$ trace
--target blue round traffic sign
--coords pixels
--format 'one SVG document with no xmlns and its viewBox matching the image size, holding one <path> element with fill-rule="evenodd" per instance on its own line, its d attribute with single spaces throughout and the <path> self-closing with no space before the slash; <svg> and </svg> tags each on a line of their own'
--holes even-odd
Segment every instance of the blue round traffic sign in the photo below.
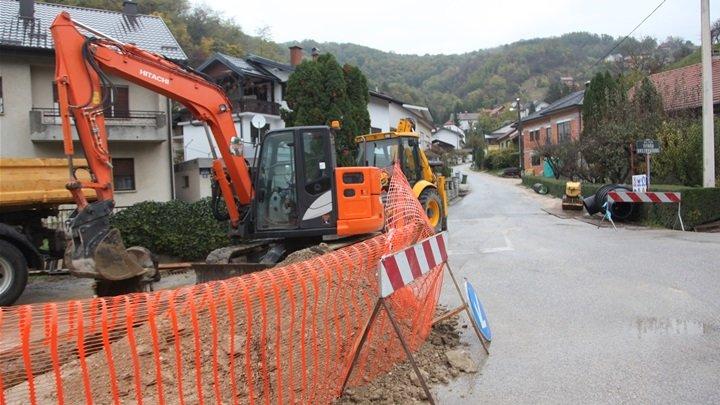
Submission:
<svg viewBox="0 0 720 405">
<path fill-rule="evenodd" d="M 465 286 L 467 299 L 471 314 L 472 314 L 471 319 L 480 332 L 487 341 L 492 341 L 492 333 L 490 327 L 484 308 L 471 284 L 465 279 Z"/>
</svg>

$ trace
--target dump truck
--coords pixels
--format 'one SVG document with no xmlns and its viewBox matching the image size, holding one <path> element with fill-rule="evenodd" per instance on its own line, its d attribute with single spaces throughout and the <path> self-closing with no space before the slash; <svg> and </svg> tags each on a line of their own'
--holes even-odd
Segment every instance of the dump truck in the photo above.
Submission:
<svg viewBox="0 0 720 405">
<path fill-rule="evenodd" d="M 47 218 L 56 218 L 62 205 L 74 203 L 71 193 L 65 188 L 69 169 L 67 160 L 51 158 L 0 158 L 0 305 L 9 305 L 19 298 L 25 288 L 30 270 L 54 270 L 63 257 L 66 246 L 66 234 L 62 223 L 47 224 Z M 87 163 L 82 159 L 76 159 L 72 164 L 79 169 L 85 167 Z M 84 196 L 91 201 L 95 199 L 93 190 L 86 190 Z M 89 174 L 78 171 L 79 178 L 89 179 Z"/>
<path fill-rule="evenodd" d="M 426 213 L 430 222 L 436 233 L 447 229 L 447 222 L 448 202 L 445 187 L 445 177 L 434 173 L 427 157 L 421 148 L 419 140 L 420 136 L 415 130 L 415 125 L 412 119 L 404 118 L 399 120 L 397 128 L 393 131 L 373 133 L 358 136 L 354 139 L 358 146 L 357 165 L 362 166 L 370 166 L 382 168 L 385 174 L 389 174 L 394 163 L 399 162 L 402 170 L 413 190 L 414 195 L 418 198 Z M 383 184 L 388 185 L 387 175 L 384 177 Z"/>
</svg>

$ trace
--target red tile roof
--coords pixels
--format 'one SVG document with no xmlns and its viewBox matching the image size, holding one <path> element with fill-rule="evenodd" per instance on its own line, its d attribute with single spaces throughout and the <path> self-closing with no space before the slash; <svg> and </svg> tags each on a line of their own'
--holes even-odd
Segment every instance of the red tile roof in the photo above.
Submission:
<svg viewBox="0 0 720 405">
<path fill-rule="evenodd" d="M 702 103 L 702 73 L 701 64 L 696 64 L 688 66 L 658 73 L 649 76 L 663 100 L 665 111 L 671 111 L 701 107 Z M 713 59 L 712 64 L 713 88 L 713 104 L 720 104 L 720 59 Z"/>
</svg>

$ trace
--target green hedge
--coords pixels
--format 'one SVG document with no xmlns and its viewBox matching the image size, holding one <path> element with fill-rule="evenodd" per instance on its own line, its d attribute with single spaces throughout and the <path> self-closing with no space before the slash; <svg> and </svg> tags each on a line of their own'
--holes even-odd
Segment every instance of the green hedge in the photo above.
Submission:
<svg viewBox="0 0 720 405">
<path fill-rule="evenodd" d="M 514 149 L 501 149 L 497 150 L 493 150 L 488 153 L 484 160 L 485 167 L 489 170 L 496 170 L 511 167 L 517 167 L 519 163 L 519 153 Z"/>
<path fill-rule="evenodd" d="M 126 246 L 144 246 L 154 253 L 172 256 L 184 260 L 203 260 L 211 250 L 230 245 L 227 223 L 217 221 L 212 214 L 209 198 L 193 203 L 189 203 L 181 201 L 157 202 L 148 201 L 139 203 L 120 211 L 112 217 L 111 223 L 120 230 Z"/>
<path fill-rule="evenodd" d="M 695 226 L 720 219 L 720 188 L 704 188 L 675 185 L 652 185 L 652 191 L 674 191 L 682 193 L 682 204 L 681 213 L 686 229 L 690 230 Z M 632 220 L 651 225 L 656 225 L 671 228 L 677 217 L 677 206 L 673 204 L 637 204 Z M 560 180 L 536 176 L 523 176 L 522 184 L 527 187 L 531 187 L 536 183 L 543 183 L 548 189 L 548 193 L 561 199 L 564 194 L 566 180 Z M 582 195 L 587 196 L 593 195 L 603 184 L 582 183 Z"/>
</svg>

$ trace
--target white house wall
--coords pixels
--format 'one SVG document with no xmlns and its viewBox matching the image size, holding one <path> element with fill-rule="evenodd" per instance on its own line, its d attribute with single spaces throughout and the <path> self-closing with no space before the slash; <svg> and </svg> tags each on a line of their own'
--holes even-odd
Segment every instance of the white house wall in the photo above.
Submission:
<svg viewBox="0 0 720 405">
<path fill-rule="evenodd" d="M 375 128 L 379 128 L 381 132 L 388 132 L 391 126 L 397 126 L 397 121 L 391 125 L 389 106 L 390 103 L 388 101 L 371 96 L 368 105 L 368 110 L 370 118 L 371 127 Z"/>
<path fill-rule="evenodd" d="M 461 141 L 461 136 L 452 131 L 442 128 L 433 135 L 433 140 L 438 140 L 446 143 L 451 145 L 455 148 L 458 149 L 462 148 Z"/>
</svg>

